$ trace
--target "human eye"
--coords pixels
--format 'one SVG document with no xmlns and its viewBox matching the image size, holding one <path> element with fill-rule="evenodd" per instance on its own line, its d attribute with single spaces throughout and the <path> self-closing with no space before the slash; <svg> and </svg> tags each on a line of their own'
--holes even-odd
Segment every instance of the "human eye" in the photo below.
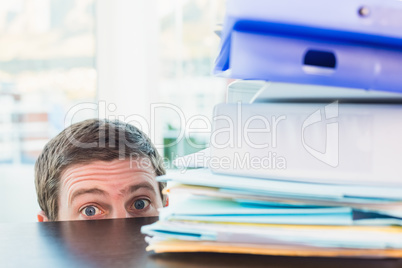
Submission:
<svg viewBox="0 0 402 268">
<path fill-rule="evenodd" d="M 97 207 L 93 205 L 83 207 L 80 211 L 80 213 L 84 215 L 84 216 L 91 217 L 103 214 L 104 212 L 100 209 Z"/>
<path fill-rule="evenodd" d="M 138 199 L 136 200 L 135 200 L 132 206 L 135 210 L 143 210 L 147 208 L 149 206 L 150 202 L 148 199 Z"/>
</svg>

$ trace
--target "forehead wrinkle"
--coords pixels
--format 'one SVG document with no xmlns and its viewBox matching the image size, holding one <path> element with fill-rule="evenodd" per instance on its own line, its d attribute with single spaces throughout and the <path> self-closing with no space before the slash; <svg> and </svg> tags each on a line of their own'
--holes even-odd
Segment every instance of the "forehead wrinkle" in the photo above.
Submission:
<svg viewBox="0 0 402 268">
<path fill-rule="evenodd" d="M 117 159 L 115 160 L 110 161 L 106 161 L 96 160 L 91 162 L 88 164 L 97 165 L 98 165 L 104 168 L 119 168 L 119 169 L 123 167 L 124 168 L 132 169 L 138 165 L 132 163 L 136 163 L 139 161 L 133 160 L 132 161 L 127 159 L 123 160 L 119 160 Z M 143 166 L 146 167 L 148 166 Z"/>
<path fill-rule="evenodd" d="M 65 187 L 67 194 L 67 204 L 70 204 L 72 200 L 72 198 L 75 192 L 74 189 L 77 188 L 79 189 L 77 191 L 80 191 L 79 187 L 79 183 L 83 181 L 88 182 L 95 181 L 97 180 L 93 179 L 88 179 L 84 177 L 80 177 L 82 178 L 76 179 L 73 178 L 69 180 L 67 177 L 64 181 L 65 183 Z M 96 186 L 96 182 L 94 183 Z M 78 187 L 75 187 L 76 185 Z"/>
<path fill-rule="evenodd" d="M 94 167 L 91 165 L 87 165 L 89 166 L 77 167 L 73 167 L 68 169 L 64 174 L 66 176 L 71 176 L 72 174 L 80 176 L 82 174 L 91 174 L 98 175 L 98 174 L 105 175 L 103 174 L 114 175 L 119 174 L 125 172 L 139 172 L 139 170 L 135 170 L 127 168 L 112 168 L 114 169 L 108 168 L 103 168 L 98 166 Z"/>
<path fill-rule="evenodd" d="M 82 189 L 80 189 L 74 192 L 70 192 L 72 193 L 70 197 L 69 198 L 69 203 L 72 203 L 74 199 L 78 196 L 88 194 L 93 194 L 105 196 L 109 196 L 109 194 L 107 192 L 95 187 L 94 188 Z"/>
<path fill-rule="evenodd" d="M 74 166 L 67 168 L 63 173 L 61 177 L 64 178 L 64 182 L 68 183 L 72 178 L 79 178 L 79 177 L 83 178 L 92 176 L 92 177 L 115 176 L 120 175 L 123 173 L 138 173 L 142 171 L 137 171 L 127 168 L 122 169 L 121 167 L 119 170 L 119 166 L 123 166 L 121 164 L 111 169 L 111 167 L 105 167 L 95 163 L 90 163 L 86 165 Z"/>
<path fill-rule="evenodd" d="M 117 188 L 121 183 L 125 184 L 128 181 L 135 181 L 136 178 L 141 177 L 140 181 L 148 182 L 152 185 L 157 183 L 154 177 L 154 173 L 146 169 L 134 168 L 129 168 L 129 165 L 125 164 L 120 161 L 113 165 L 108 163 L 107 167 L 102 166 L 105 162 L 94 162 L 77 166 L 73 166 L 67 169 L 62 176 L 63 179 L 62 183 L 67 191 L 67 201 L 71 200 L 70 197 L 73 192 L 76 185 L 78 185 L 82 182 L 98 184 L 101 182 L 103 186 L 109 187 L 109 186 Z M 123 195 L 127 193 L 129 189 L 123 189 L 119 191 L 119 195 Z"/>
<path fill-rule="evenodd" d="M 130 166 L 129 162 L 117 160 L 116 163 L 111 162 L 97 161 L 85 164 L 77 165 L 72 166 L 66 169 L 64 173 L 65 176 L 70 176 L 71 174 L 75 174 L 79 176 L 82 173 L 87 173 L 91 170 L 94 175 L 98 175 L 97 172 L 101 175 L 106 173 L 110 175 L 116 175 L 125 172 L 130 173 L 137 173 L 141 172 L 148 173 L 155 173 L 153 167 L 149 167 L 139 168 L 134 165 Z"/>
<path fill-rule="evenodd" d="M 89 174 L 89 175 L 77 177 L 69 177 L 65 178 L 64 183 L 66 191 L 67 190 L 70 201 L 70 195 L 74 192 L 74 188 L 80 188 L 81 185 L 83 185 L 88 188 L 91 188 L 90 184 L 95 185 L 102 190 L 102 186 L 111 187 L 116 187 L 120 184 L 129 181 L 134 180 L 130 173 L 130 175 L 125 175 L 121 174 L 120 176 L 116 177 L 110 177 L 109 175 L 101 174 L 97 174 L 95 177 L 93 174 Z M 82 184 L 83 182 L 86 184 Z"/>
</svg>

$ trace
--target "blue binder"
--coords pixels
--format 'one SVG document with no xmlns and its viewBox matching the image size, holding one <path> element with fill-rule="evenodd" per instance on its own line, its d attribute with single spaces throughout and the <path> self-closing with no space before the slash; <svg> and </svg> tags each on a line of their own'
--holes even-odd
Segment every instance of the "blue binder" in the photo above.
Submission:
<svg viewBox="0 0 402 268">
<path fill-rule="evenodd" d="M 214 71 L 215 74 L 225 73 L 232 78 L 264 80 L 305 84 L 311 84 L 368 89 L 397 92 L 402 92 L 402 2 L 373 0 L 364 2 L 355 0 L 341 1 L 303 1 L 287 0 L 283 1 L 253 0 L 249 1 L 229 0 L 222 37 L 221 48 Z"/>
</svg>

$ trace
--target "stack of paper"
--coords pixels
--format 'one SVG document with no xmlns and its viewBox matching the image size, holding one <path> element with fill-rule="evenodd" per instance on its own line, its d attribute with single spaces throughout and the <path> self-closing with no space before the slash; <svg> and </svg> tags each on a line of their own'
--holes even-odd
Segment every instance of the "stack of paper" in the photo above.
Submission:
<svg viewBox="0 0 402 268">
<path fill-rule="evenodd" d="M 173 173 L 157 178 L 161 181 L 168 181 L 170 186 L 165 190 L 170 198 L 170 206 L 160 210 L 160 221 L 152 225 L 143 227 L 142 231 L 148 235 L 149 250 L 157 252 L 219 252 L 310 256 L 348 256 L 371 257 L 402 257 L 402 189 L 396 188 L 321 184 L 218 175 L 212 173 L 207 169 L 196 169 Z"/>
<path fill-rule="evenodd" d="M 222 35 L 221 49 L 216 61 L 214 73 L 236 79 L 271 81 L 267 83 L 257 81 L 230 85 L 228 101 L 246 100 L 248 104 L 222 104 L 215 107 L 209 151 L 204 151 L 181 159 L 184 167 L 209 167 L 164 175 L 158 180 L 170 182 L 165 192 L 170 196 L 170 205 L 160 211 L 160 221 L 141 230 L 147 235 L 148 249 L 157 252 L 215 252 L 309 256 L 402 257 L 402 186 L 401 181 L 402 121 L 402 77 L 400 72 L 402 60 L 402 4 L 373 0 L 362 6 L 361 1 L 353 0 L 339 2 L 305 1 L 229 0 Z M 210 154 L 208 163 L 198 161 L 199 156 Z M 369 89 L 394 92 L 390 93 L 365 92 Z"/>
</svg>

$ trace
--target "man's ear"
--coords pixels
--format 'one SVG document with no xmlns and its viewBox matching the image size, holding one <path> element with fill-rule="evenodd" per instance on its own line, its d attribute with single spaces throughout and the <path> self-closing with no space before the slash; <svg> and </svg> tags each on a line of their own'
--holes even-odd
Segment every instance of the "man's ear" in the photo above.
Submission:
<svg viewBox="0 0 402 268">
<path fill-rule="evenodd" d="M 169 198 L 166 194 L 165 198 L 164 207 L 168 207 L 169 203 Z"/>
<path fill-rule="evenodd" d="M 40 211 L 37 215 L 38 222 L 45 222 L 49 221 L 47 217 L 44 212 L 45 211 Z"/>
</svg>

